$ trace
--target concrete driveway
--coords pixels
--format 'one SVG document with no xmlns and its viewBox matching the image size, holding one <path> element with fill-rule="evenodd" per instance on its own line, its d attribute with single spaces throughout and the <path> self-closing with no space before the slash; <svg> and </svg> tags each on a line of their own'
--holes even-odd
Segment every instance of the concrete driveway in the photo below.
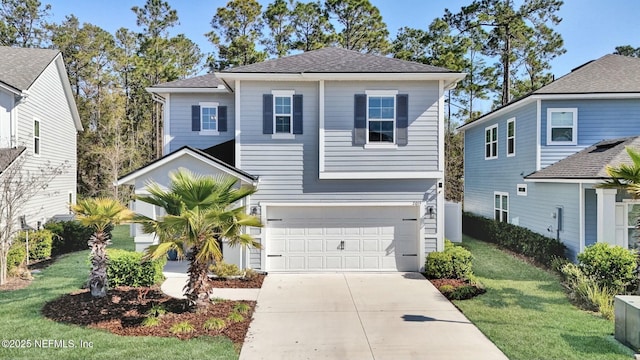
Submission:
<svg viewBox="0 0 640 360">
<path fill-rule="evenodd" d="M 333 273 L 311 274 L 272 274 L 266 278 L 258 297 L 258 305 L 240 356 L 240 360 L 267 359 L 497 359 L 507 359 L 501 351 L 492 343 L 459 311 L 418 273 Z"/>
</svg>

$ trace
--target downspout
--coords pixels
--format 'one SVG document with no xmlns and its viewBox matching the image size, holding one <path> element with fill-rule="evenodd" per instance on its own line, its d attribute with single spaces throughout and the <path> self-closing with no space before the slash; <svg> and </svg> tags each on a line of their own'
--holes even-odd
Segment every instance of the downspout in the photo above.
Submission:
<svg viewBox="0 0 640 360">
<path fill-rule="evenodd" d="M 161 157 L 164 152 L 164 144 L 163 135 L 160 134 L 160 119 L 156 123 L 156 138 L 155 140 L 158 147 L 156 153 L 156 158 Z M 161 96 L 156 93 L 151 93 L 153 101 L 157 102 L 157 103 L 161 104 L 162 110 L 158 113 L 162 115 L 162 120 L 164 123 L 164 110 L 166 102 L 165 98 Z M 164 126 L 163 128 L 163 134 L 164 132 Z"/>
</svg>

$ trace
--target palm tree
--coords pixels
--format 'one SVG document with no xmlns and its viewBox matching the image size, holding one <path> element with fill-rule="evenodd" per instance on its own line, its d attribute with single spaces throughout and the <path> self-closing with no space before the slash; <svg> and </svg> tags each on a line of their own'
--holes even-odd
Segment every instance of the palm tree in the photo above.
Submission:
<svg viewBox="0 0 640 360">
<path fill-rule="evenodd" d="M 640 198 L 640 152 L 632 148 L 627 146 L 626 150 L 633 163 L 632 165 L 628 164 L 621 164 L 617 167 L 609 166 L 606 167 L 607 174 L 612 178 L 597 186 L 604 188 L 613 188 L 625 190 L 635 199 Z"/>
<path fill-rule="evenodd" d="M 93 227 L 96 231 L 89 239 L 88 244 L 91 250 L 90 259 L 92 265 L 89 278 L 89 288 L 93 297 L 102 297 L 106 296 L 108 284 L 107 273 L 107 267 L 108 257 L 106 252 L 106 248 L 111 242 L 111 235 L 108 230 L 111 226 L 120 224 L 129 221 L 133 218 L 134 213 L 118 201 L 110 198 L 90 198 L 77 201 L 79 202 L 71 207 L 78 219 L 83 225 Z"/>
<path fill-rule="evenodd" d="M 187 259 L 190 263 L 188 271 L 189 280 L 184 290 L 190 305 L 202 306 L 208 303 L 212 285 L 208 277 L 209 264 L 223 260 L 219 242 L 225 238 L 231 246 L 261 247 L 250 235 L 242 233 L 242 227 L 247 226 L 259 227 L 261 224 L 258 218 L 247 214 L 244 206 L 237 206 L 237 202 L 256 191 L 255 186 L 236 187 L 237 179 L 226 176 L 204 176 L 196 175 L 183 169 L 169 175 L 171 180 L 169 187 L 165 190 L 156 183 L 150 183 L 146 188 L 150 195 L 137 197 L 136 199 L 165 209 L 166 215 L 154 219 L 138 214 L 135 220 L 142 224 L 145 233 L 155 233 L 159 240 L 159 244 L 147 248 L 148 257 L 155 258 L 165 256 L 169 250 L 175 250 L 180 258 L 184 257 L 183 249 L 190 248 Z"/>
</svg>

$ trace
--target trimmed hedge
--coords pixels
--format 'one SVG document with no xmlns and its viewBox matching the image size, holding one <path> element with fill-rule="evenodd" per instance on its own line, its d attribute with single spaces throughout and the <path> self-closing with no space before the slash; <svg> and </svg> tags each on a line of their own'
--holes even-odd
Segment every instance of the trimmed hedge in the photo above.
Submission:
<svg viewBox="0 0 640 360">
<path fill-rule="evenodd" d="M 26 249 L 24 245 L 18 242 L 14 242 L 10 248 L 7 257 L 7 272 L 10 273 L 14 269 L 18 267 L 26 261 Z"/>
<path fill-rule="evenodd" d="M 472 268 L 472 256 L 471 252 L 464 248 L 459 246 L 454 246 L 449 240 L 445 240 L 445 250 L 442 252 L 431 252 L 427 257 L 425 265 L 425 273 L 428 278 L 437 279 L 460 279 L 465 280 L 473 275 Z"/>
<path fill-rule="evenodd" d="M 43 260 L 51 257 L 52 251 L 52 243 L 54 234 L 51 231 L 44 229 L 36 231 L 31 231 L 28 233 L 29 239 L 29 260 Z M 26 247 L 26 232 L 23 231 L 18 234 L 15 243 L 23 247 Z"/>
<path fill-rule="evenodd" d="M 503 222 L 501 222 L 464 212 L 463 215 L 463 233 L 471 237 L 488 242 L 494 243 L 500 246 L 517 253 L 534 259 L 536 261 L 546 266 L 550 266 L 554 258 L 566 258 L 566 246 L 558 240 L 547 237 L 522 227 Z"/>
<path fill-rule="evenodd" d="M 122 286 L 143 287 L 155 285 L 163 281 L 164 277 L 162 272 L 163 268 L 166 263 L 166 259 L 162 258 L 155 260 L 147 260 L 143 259 L 144 253 L 115 249 L 108 249 L 107 252 L 109 259 L 107 271 L 107 275 L 110 287 Z"/>
<path fill-rule="evenodd" d="M 578 254 L 578 266 L 585 276 L 594 280 L 602 287 L 612 290 L 617 294 L 624 293 L 628 290 L 635 290 L 638 279 L 637 275 L 635 274 L 637 266 L 637 253 L 633 250 L 629 250 L 619 246 L 613 246 L 606 243 L 596 243 L 586 248 L 582 253 Z"/>
<path fill-rule="evenodd" d="M 52 246 L 52 255 L 58 255 L 71 252 L 86 250 L 88 249 L 88 241 L 90 237 L 94 232 L 93 228 L 84 226 L 77 221 L 61 221 L 57 222 L 49 222 L 44 225 L 44 228 L 53 232 L 54 234 Z"/>
</svg>

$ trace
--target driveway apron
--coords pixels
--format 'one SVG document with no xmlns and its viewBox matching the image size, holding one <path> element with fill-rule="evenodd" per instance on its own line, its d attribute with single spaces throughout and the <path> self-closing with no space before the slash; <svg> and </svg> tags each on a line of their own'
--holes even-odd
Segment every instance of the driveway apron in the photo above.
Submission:
<svg viewBox="0 0 640 360">
<path fill-rule="evenodd" d="M 507 359 L 503 353 L 480 332 L 468 319 L 418 273 L 329 273 L 307 274 L 273 274 L 268 275 L 258 296 L 258 304 L 240 356 L 240 360 L 270 359 Z"/>
</svg>

